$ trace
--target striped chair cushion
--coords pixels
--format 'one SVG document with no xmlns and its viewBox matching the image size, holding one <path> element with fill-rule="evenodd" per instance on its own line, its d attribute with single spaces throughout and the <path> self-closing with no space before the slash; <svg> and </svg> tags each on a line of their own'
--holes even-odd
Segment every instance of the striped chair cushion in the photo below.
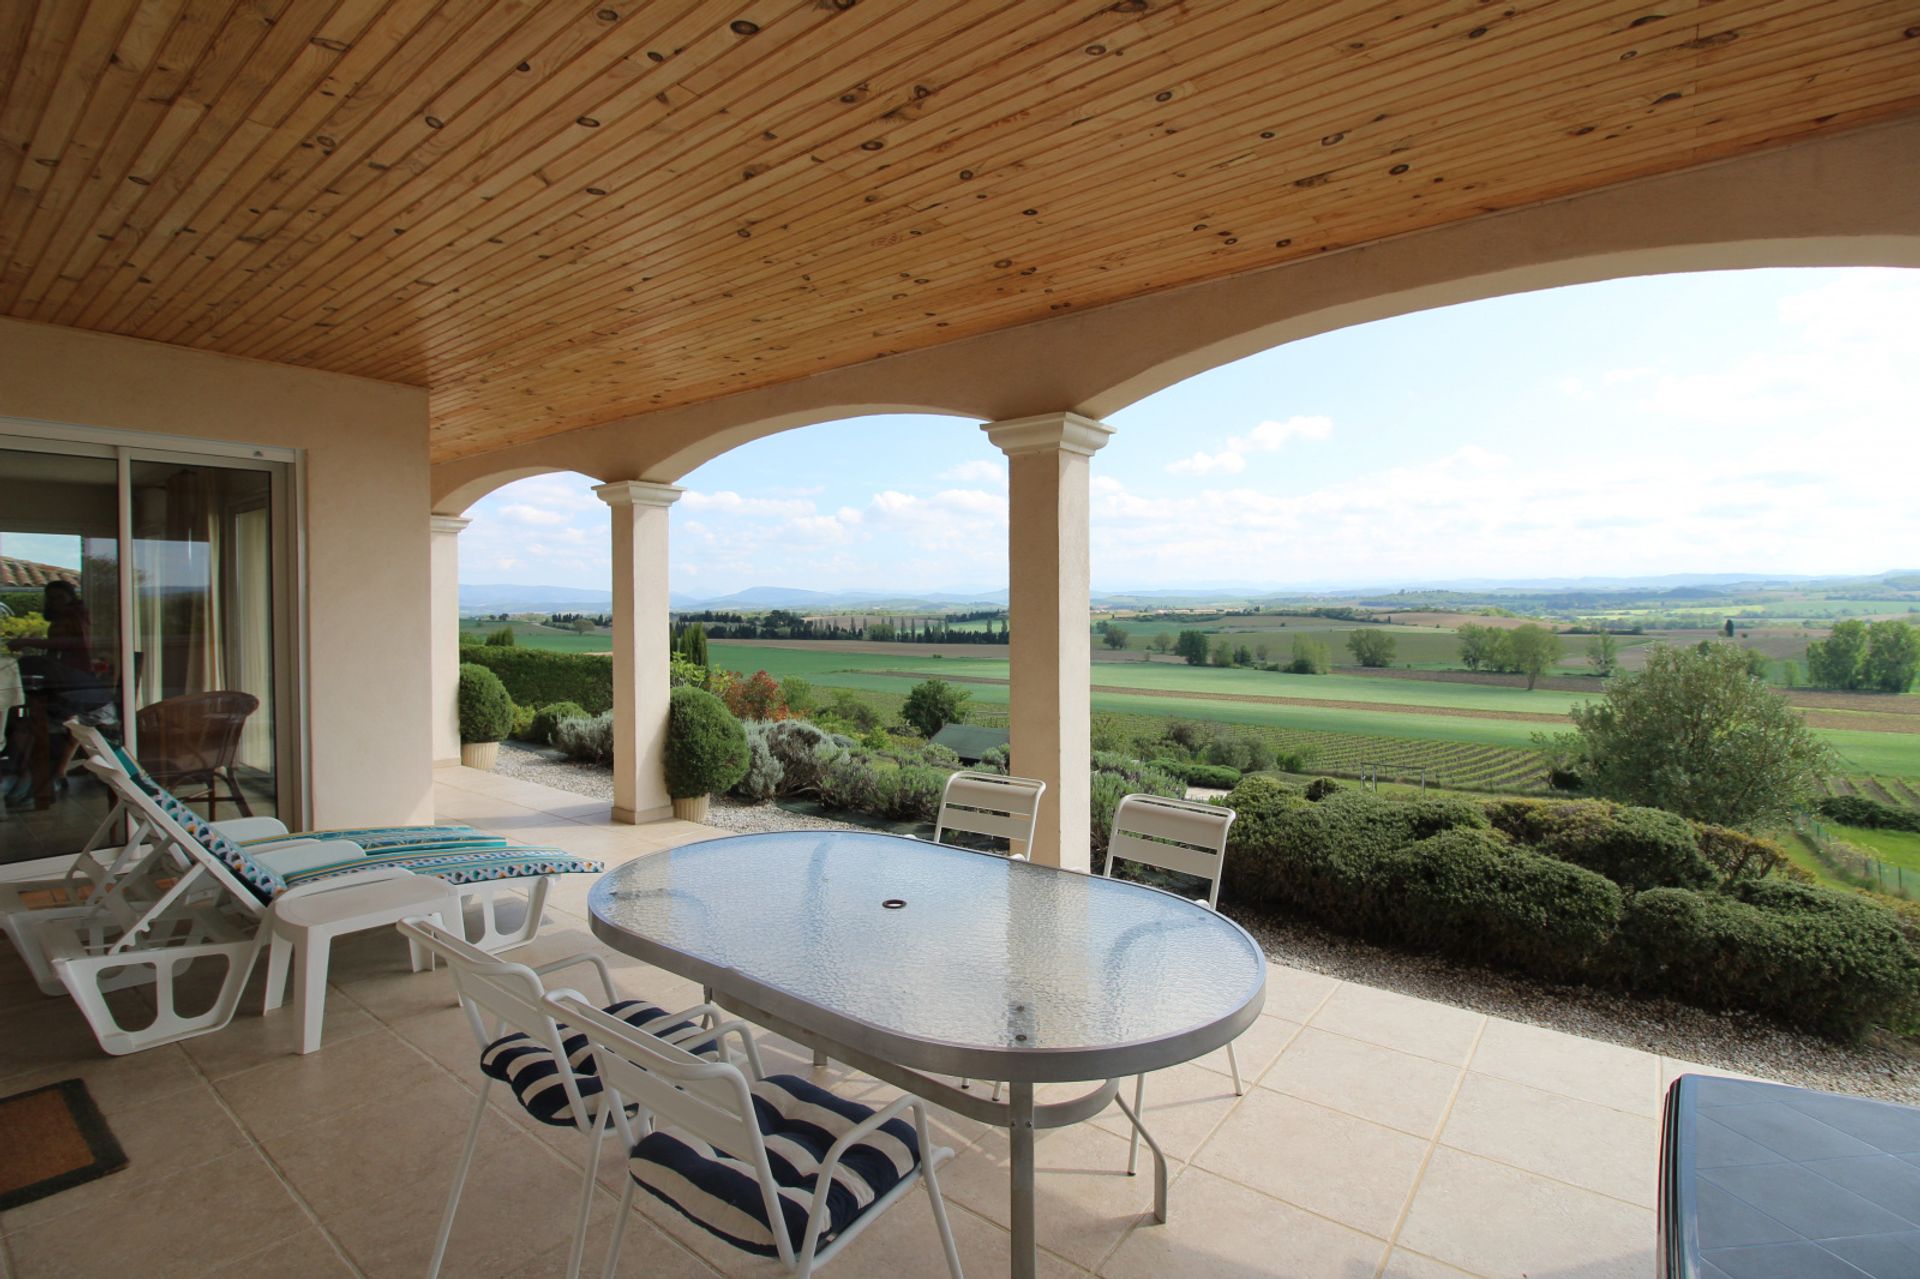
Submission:
<svg viewBox="0 0 1920 1279">
<path fill-rule="evenodd" d="M 525 1033 L 512 1033 L 490 1043 L 482 1054 L 480 1066 L 486 1076 L 507 1084 L 530 1115 L 545 1123 L 564 1126 L 576 1124 L 574 1109 L 564 1087 L 556 1059 L 550 1049 Z M 693 1028 L 691 1021 L 664 1022 L 671 1014 L 638 1000 L 626 1000 L 607 1006 L 603 1011 L 651 1034 L 662 1037 Z M 576 1078 L 577 1091 L 584 1102 L 599 1094 L 601 1087 L 589 1042 L 584 1034 L 569 1031 L 563 1023 L 561 1043 Z M 703 1055 L 716 1051 L 715 1041 L 684 1045 L 688 1051 Z"/>
<path fill-rule="evenodd" d="M 311 841 L 349 841 L 369 850 L 416 844 L 443 842 L 450 839 L 473 839 L 496 838 L 501 845 L 508 842 L 504 838 L 484 836 L 472 827 L 462 823 L 448 823 L 426 826 L 398 826 L 301 831 L 238 841 L 243 848 L 263 850 L 270 846 L 294 840 Z"/>
<path fill-rule="evenodd" d="M 629 1162 L 630 1174 L 641 1187 L 709 1232 L 752 1254 L 779 1255 L 758 1177 L 752 1166 L 678 1129 L 667 1126 L 636 1143 Z M 797 1250 L 803 1241 L 820 1163 L 835 1141 L 875 1113 L 871 1108 L 842 1098 L 797 1076 L 772 1076 L 751 1085 L 756 1121 L 763 1135 L 789 1242 Z M 915 1128 L 904 1118 L 894 1118 L 849 1148 L 833 1173 L 818 1245 L 825 1247 L 919 1166 L 921 1155 Z"/>
<path fill-rule="evenodd" d="M 289 886 L 288 881 L 276 871 L 257 860 L 240 845 L 216 829 L 164 788 L 152 786 L 152 794 L 157 805 L 208 852 L 218 859 L 248 889 L 263 903 L 269 903 Z"/>
<path fill-rule="evenodd" d="M 579 857 L 556 848 L 514 845 L 492 836 L 475 836 L 398 845 L 303 868 L 284 877 L 288 887 L 350 874 L 374 867 L 397 866 L 462 885 L 572 873 L 603 873 L 604 861 Z"/>
</svg>

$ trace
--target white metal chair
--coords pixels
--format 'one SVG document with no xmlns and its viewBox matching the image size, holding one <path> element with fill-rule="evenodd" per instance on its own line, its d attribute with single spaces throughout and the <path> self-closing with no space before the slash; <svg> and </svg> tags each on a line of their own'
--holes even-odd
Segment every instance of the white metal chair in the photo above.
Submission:
<svg viewBox="0 0 1920 1279">
<path fill-rule="evenodd" d="M 482 1084 L 448 1200 L 428 1274 L 430 1279 L 440 1273 L 494 1083 L 506 1083 L 526 1113 L 545 1124 L 576 1127 L 586 1139 L 584 1181 L 567 1273 L 570 1279 L 580 1273 L 602 1138 L 609 1127 L 606 1093 L 592 1044 L 575 1024 L 558 1022 L 541 979 L 550 974 L 579 966 L 592 967 L 605 1002 L 593 1012 L 633 1033 L 644 1026 L 667 1042 L 686 1045 L 695 1054 L 723 1055 L 724 1036 L 736 1035 L 756 1076 L 760 1068 L 756 1048 L 746 1027 L 740 1022 L 718 1022 L 719 1009 L 704 1004 L 673 1014 L 639 1000 L 619 1000 L 604 959 L 585 952 L 535 967 L 500 960 L 426 918 L 401 920 L 397 928 L 412 944 L 447 963 L 478 1047 Z"/>
<path fill-rule="evenodd" d="M 1230 808 L 1179 799 L 1136 793 L 1122 797 L 1115 809 L 1104 872 L 1110 879 L 1119 860 L 1206 880 L 1205 898 L 1194 898 L 1210 910 L 1216 910 L 1230 827 L 1238 815 Z M 1244 1092 L 1233 1044 L 1227 1044 L 1227 1054 L 1236 1097 Z M 1133 1113 L 1143 1118 L 1144 1077 L 1137 1075 Z M 1136 1169 L 1139 1128 L 1131 1132 L 1128 1172 L 1131 1176 Z"/>
<path fill-rule="evenodd" d="M 937 1178 L 937 1167 L 954 1157 L 951 1149 L 933 1146 L 924 1102 L 909 1094 L 876 1111 L 792 1075 L 747 1079 L 735 1065 L 702 1059 L 674 1044 L 621 1022 L 565 991 L 550 996 L 556 1016 L 586 1035 L 610 1101 L 609 1110 L 628 1156 L 628 1176 L 603 1274 L 614 1276 L 636 1186 L 643 1188 L 694 1223 L 741 1250 L 775 1259 L 800 1279 L 832 1259 L 883 1211 L 921 1182 L 925 1186 L 952 1279 L 964 1278 Z"/>
<path fill-rule="evenodd" d="M 944 788 L 932 841 L 940 844 L 948 832 L 962 832 L 1007 840 L 1009 857 L 1025 861 L 1032 839 L 1046 782 L 1036 779 L 963 770 L 950 774 Z"/>
</svg>

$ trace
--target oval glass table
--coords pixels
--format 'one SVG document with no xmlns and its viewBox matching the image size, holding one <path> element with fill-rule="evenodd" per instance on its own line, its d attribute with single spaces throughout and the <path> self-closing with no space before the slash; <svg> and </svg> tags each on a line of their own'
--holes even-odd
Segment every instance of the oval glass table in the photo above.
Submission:
<svg viewBox="0 0 1920 1279">
<path fill-rule="evenodd" d="M 1177 1065 L 1226 1045 L 1251 1024 L 1263 1007 L 1267 962 L 1258 946 L 1241 927 L 1198 904 L 1157 889 L 890 835 L 833 831 L 796 831 L 720 838 L 637 859 L 601 877 L 589 896 L 592 931 L 607 945 L 708 987 L 715 1001 L 745 1018 L 959 1113 L 1010 1129 L 1013 1274 L 1030 1277 L 1034 1266 L 1034 1131 L 1081 1121 L 1116 1103 L 1145 1138 L 1154 1156 L 1156 1218 L 1166 1220 L 1164 1156 L 1117 1092 L 1120 1078 Z M 1007 1100 L 995 1101 L 931 1077 L 936 1074 L 1007 1082 Z M 1071 1100 L 1035 1105 L 1035 1084 L 1084 1081 L 1097 1085 Z"/>
</svg>

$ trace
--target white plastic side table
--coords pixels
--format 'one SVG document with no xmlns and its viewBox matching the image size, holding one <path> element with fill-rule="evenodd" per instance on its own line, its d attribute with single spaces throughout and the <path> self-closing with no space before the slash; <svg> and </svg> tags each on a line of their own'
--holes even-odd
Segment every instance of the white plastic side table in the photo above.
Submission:
<svg viewBox="0 0 1920 1279">
<path fill-rule="evenodd" d="M 337 936 L 393 925 L 406 918 L 425 917 L 446 929 L 457 930 L 463 921 L 458 890 L 445 880 L 393 868 L 317 885 L 311 893 L 293 892 L 276 901 L 267 922 L 272 934 L 263 1013 L 273 1011 L 283 1003 L 290 957 L 293 970 L 295 1007 L 300 1024 L 298 1053 L 307 1054 L 320 1049 L 330 948 Z M 415 973 L 432 966 L 432 956 L 410 941 L 410 963 Z"/>
</svg>

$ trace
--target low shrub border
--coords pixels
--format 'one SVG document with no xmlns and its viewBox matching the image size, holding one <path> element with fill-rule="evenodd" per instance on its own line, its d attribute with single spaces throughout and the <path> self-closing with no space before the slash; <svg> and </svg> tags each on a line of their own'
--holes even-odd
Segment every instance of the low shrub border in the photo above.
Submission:
<svg viewBox="0 0 1920 1279">
<path fill-rule="evenodd" d="M 1238 811 L 1221 896 L 1230 904 L 1302 916 L 1338 931 L 1552 978 L 1671 996 L 1706 1007 L 1743 1009 L 1839 1039 L 1910 1018 L 1920 1003 L 1920 959 L 1894 912 L 1861 896 L 1761 874 L 1777 849 L 1766 841 L 1716 827 L 1697 827 L 1664 813 L 1597 803 L 1403 801 L 1345 789 L 1311 802 L 1302 791 L 1270 777 L 1248 777 L 1223 801 Z"/>
<path fill-rule="evenodd" d="M 461 662 L 485 666 L 500 678 L 514 702 L 522 706 L 544 706 L 559 702 L 575 702 L 586 714 L 597 714 L 612 708 L 612 662 L 608 656 L 489 645 L 463 645 L 460 650 Z"/>
</svg>

